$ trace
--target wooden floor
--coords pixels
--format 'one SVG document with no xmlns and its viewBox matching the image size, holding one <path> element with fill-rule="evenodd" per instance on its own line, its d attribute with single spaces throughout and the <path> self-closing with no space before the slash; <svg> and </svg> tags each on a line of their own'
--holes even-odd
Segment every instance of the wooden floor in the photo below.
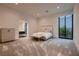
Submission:
<svg viewBox="0 0 79 59">
<path fill-rule="evenodd" d="M 22 38 L 20 39 L 19 39 L 15 41 L 4 43 L 0 43 L 0 55 L 3 56 L 78 56 L 79 54 L 75 45 L 73 42 L 73 40 L 63 39 L 53 38 L 46 41 L 36 41 L 29 38 Z"/>
</svg>

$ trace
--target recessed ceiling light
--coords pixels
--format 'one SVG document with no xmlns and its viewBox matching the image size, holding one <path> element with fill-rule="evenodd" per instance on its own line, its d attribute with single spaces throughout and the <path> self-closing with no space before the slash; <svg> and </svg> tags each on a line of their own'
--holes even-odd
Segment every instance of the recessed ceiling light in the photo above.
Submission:
<svg viewBox="0 0 79 59">
<path fill-rule="evenodd" d="M 57 10 L 58 9 L 61 7 L 57 6 Z"/>
</svg>

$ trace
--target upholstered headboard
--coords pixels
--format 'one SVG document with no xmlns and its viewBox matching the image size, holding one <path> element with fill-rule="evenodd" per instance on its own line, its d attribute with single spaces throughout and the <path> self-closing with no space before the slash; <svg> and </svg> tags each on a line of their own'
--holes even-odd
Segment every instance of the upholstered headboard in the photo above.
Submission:
<svg viewBox="0 0 79 59">
<path fill-rule="evenodd" d="M 44 26 L 40 26 L 40 30 L 44 32 L 53 32 L 53 25 L 42 25 Z"/>
</svg>

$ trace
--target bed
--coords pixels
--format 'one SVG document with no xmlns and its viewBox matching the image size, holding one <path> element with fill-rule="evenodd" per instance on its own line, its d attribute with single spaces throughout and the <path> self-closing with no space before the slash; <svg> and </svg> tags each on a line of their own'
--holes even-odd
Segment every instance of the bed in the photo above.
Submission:
<svg viewBox="0 0 79 59">
<path fill-rule="evenodd" d="M 53 37 L 53 31 L 52 26 L 46 25 L 47 26 L 42 26 L 40 27 L 40 31 L 32 34 L 31 37 L 32 39 L 43 40 L 47 40 Z"/>
</svg>

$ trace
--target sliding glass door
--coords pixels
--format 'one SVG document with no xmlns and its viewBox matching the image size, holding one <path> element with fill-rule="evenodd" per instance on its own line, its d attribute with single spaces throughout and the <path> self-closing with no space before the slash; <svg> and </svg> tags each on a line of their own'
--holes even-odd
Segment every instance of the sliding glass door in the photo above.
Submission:
<svg viewBox="0 0 79 59">
<path fill-rule="evenodd" d="M 59 38 L 72 39 L 73 39 L 73 16 L 72 15 L 69 15 L 65 16 L 60 16 L 59 19 Z"/>
<path fill-rule="evenodd" d="M 59 19 L 59 37 L 60 37 L 64 38 L 66 33 L 65 32 L 65 16 L 61 16 Z"/>
</svg>

